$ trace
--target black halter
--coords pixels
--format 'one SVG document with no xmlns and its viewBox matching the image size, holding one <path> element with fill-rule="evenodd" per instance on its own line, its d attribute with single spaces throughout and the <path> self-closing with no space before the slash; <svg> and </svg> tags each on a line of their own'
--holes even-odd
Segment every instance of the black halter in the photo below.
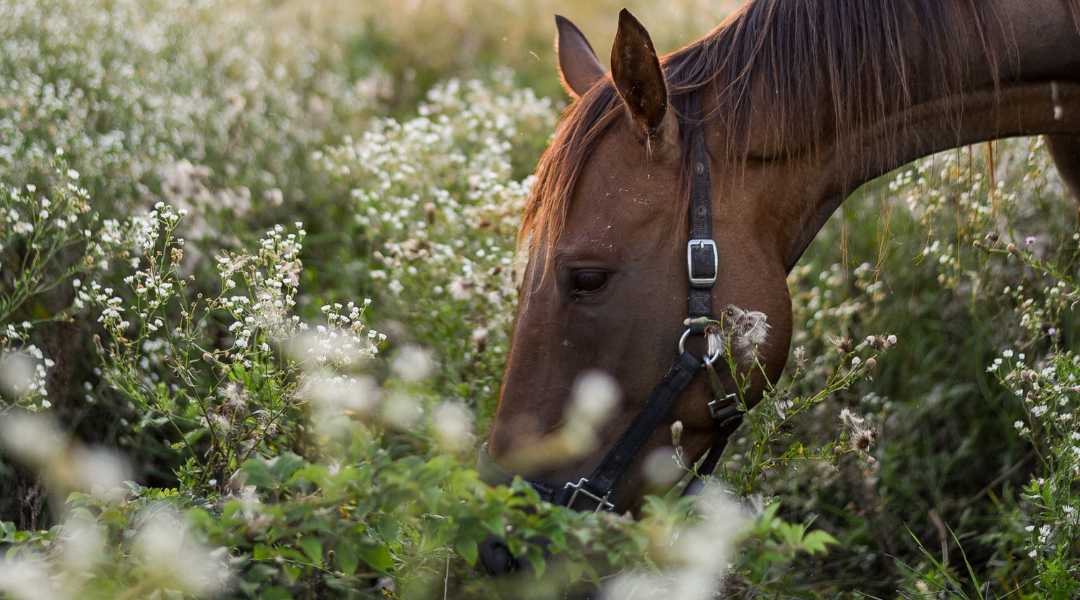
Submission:
<svg viewBox="0 0 1080 600">
<path fill-rule="evenodd" d="M 689 284 L 687 329 L 679 340 L 677 359 L 662 380 L 652 391 L 644 408 L 589 476 L 554 487 L 545 483 L 526 480 L 543 500 L 578 510 L 615 510 L 611 497 L 615 488 L 649 439 L 668 417 L 675 402 L 703 368 L 711 368 L 721 353 L 699 357 L 686 349 L 686 340 L 692 336 L 705 334 L 706 324 L 713 321 L 712 294 L 718 275 L 718 254 L 712 231 L 711 183 L 708 152 L 702 126 L 683 123 L 691 128 L 688 138 L 690 157 L 689 241 L 687 247 L 687 267 Z M 742 419 L 735 394 L 719 393 L 723 388 L 717 385 L 708 407 L 715 423 L 713 444 L 697 470 L 701 474 L 712 474 L 731 434 L 737 429 Z M 510 482 L 514 477 L 494 462 L 485 446 L 481 449 L 478 469 L 485 480 L 493 484 Z M 696 495 L 702 487 L 702 480 L 696 474 L 683 493 Z M 690 113 L 696 116 L 700 111 L 697 98 L 692 98 Z"/>
</svg>

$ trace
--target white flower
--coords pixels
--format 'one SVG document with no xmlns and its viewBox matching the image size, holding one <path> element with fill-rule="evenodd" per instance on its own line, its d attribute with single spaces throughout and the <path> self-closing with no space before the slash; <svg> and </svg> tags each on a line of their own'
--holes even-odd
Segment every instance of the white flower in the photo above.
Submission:
<svg viewBox="0 0 1080 600">
<path fill-rule="evenodd" d="M 700 523 L 682 527 L 671 536 L 671 542 L 665 549 L 670 553 L 669 562 L 675 565 L 666 573 L 651 575 L 640 571 L 621 574 L 605 586 L 602 597 L 608 600 L 621 600 L 625 598 L 677 598 L 681 600 L 706 600 L 717 597 L 734 553 L 736 541 L 751 521 L 746 511 L 733 501 L 728 493 L 715 484 L 708 484 L 695 503 L 702 518 Z"/>
<path fill-rule="evenodd" d="M 125 460 L 114 452 L 99 448 L 79 448 L 72 452 L 71 461 L 71 466 L 76 478 L 72 483 L 80 489 L 84 490 L 105 501 L 117 501 L 123 498 L 126 492 L 122 486 L 123 482 L 131 479 L 131 469 Z"/>
<path fill-rule="evenodd" d="M 226 553 L 209 549 L 195 539 L 183 517 L 169 506 L 157 506 L 145 509 L 136 520 L 141 522 L 134 543 L 135 553 L 145 568 L 157 578 L 165 588 L 201 596 L 209 595 L 224 589 L 229 577 Z"/>
<path fill-rule="evenodd" d="M 9 596 L 14 600 L 59 600 L 66 597 L 59 593 L 51 580 L 46 561 L 36 556 L 26 556 L 12 559 L 0 559 L 0 591 Z"/>
<path fill-rule="evenodd" d="M 79 574 L 90 571 L 106 557 L 106 531 L 87 511 L 75 511 L 64 523 L 58 537 L 61 547 L 62 559 L 67 570 Z"/>
<path fill-rule="evenodd" d="M 571 394 L 571 402 L 568 412 L 568 421 L 573 422 L 579 425 L 596 427 L 608 418 L 617 405 L 620 394 L 619 388 L 615 380 L 605 373 L 598 371 L 589 371 L 576 378 Z"/>
<path fill-rule="evenodd" d="M 14 412 L 4 415 L 0 422 L 0 443 L 14 455 L 24 461 L 39 468 L 59 460 L 68 444 L 65 436 L 53 420 L 44 416 Z"/>
<path fill-rule="evenodd" d="M 432 415 L 432 423 L 439 443 L 446 449 L 453 452 L 472 447 L 472 414 L 463 404 L 456 402 L 444 402 L 435 409 Z"/>
<path fill-rule="evenodd" d="M 397 375 L 407 381 L 419 381 L 425 379 L 431 375 L 434 369 L 434 363 L 430 352 L 415 346 L 407 345 L 399 350 L 392 361 L 392 368 Z"/>
</svg>

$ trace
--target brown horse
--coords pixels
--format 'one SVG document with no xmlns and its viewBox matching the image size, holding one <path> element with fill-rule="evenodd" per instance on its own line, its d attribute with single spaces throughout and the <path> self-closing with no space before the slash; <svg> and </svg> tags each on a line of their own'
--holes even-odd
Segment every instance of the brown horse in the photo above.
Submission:
<svg viewBox="0 0 1080 600">
<path fill-rule="evenodd" d="M 786 276 L 828 218 L 851 192 L 868 181 L 920 157 L 958 146 L 1010 136 L 1045 134 L 1064 179 L 1080 193 L 1080 0 L 752 0 L 703 39 L 659 59 L 644 27 L 623 10 L 608 75 L 579 29 L 558 17 L 558 56 L 563 83 L 574 99 L 541 161 L 519 238 L 519 252 L 526 257 L 512 346 L 488 446 L 494 462 L 521 472 L 519 457 L 565 424 L 572 383 L 585 371 L 604 371 L 618 383 L 622 396 L 613 417 L 599 431 L 596 452 L 557 464 L 539 464 L 523 474 L 555 488 L 589 474 L 642 410 L 647 397 L 672 362 L 687 312 L 687 210 L 692 169 L 686 133 L 697 126 L 704 131 L 712 204 L 712 234 L 720 257 L 712 304 L 763 312 L 771 329 L 758 355 L 765 369 L 751 372 L 750 404 L 760 398 L 766 382 L 779 376 L 787 360 L 793 320 Z M 609 499 L 617 510 L 635 509 L 643 494 L 642 464 L 649 451 L 672 443 L 668 427 L 676 418 L 683 423 L 682 445 L 691 460 L 702 456 L 713 442 L 714 421 L 705 405 L 712 396 L 701 375 L 680 395 L 662 426 L 656 427 Z"/>
</svg>

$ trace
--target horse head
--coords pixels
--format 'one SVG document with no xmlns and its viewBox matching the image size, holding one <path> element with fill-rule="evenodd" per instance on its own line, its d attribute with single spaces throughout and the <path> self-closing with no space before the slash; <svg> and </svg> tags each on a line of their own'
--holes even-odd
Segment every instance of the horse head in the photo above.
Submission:
<svg viewBox="0 0 1080 600">
<path fill-rule="evenodd" d="M 713 401 L 734 391 L 743 410 L 755 404 L 786 364 L 793 319 L 785 276 L 838 205 L 862 184 L 916 158 L 961 145 L 1015 135 L 1050 134 L 1051 149 L 1068 182 L 1080 181 L 1080 46 L 1072 17 L 1080 15 L 1076 0 L 1038 0 L 1039 11 L 1012 0 L 994 0 L 978 6 L 962 1 L 911 0 L 905 13 L 886 0 L 837 4 L 755 0 L 701 40 L 660 59 L 644 26 L 623 10 L 607 73 L 582 33 L 566 19 L 557 18 L 559 74 L 573 100 L 539 165 L 519 237 L 519 302 L 509 359 L 484 461 L 494 471 L 519 474 L 564 504 L 573 500 L 559 490 L 578 490 L 615 454 L 631 449 L 612 484 L 590 492 L 595 507 L 633 511 L 648 490 L 672 485 L 672 478 L 654 466 L 668 463 L 677 444 L 687 465 L 722 448 Z M 646 432 L 635 432 L 659 393 L 671 392 L 671 373 L 682 382 Z M 712 308 L 704 326 L 692 319 L 701 294 Z M 706 197 L 708 240 L 698 237 L 701 197 Z M 690 377 L 677 372 L 688 353 Z M 710 370 L 696 363 L 722 357 Z M 696 285 L 704 272 L 710 285 Z"/>
</svg>

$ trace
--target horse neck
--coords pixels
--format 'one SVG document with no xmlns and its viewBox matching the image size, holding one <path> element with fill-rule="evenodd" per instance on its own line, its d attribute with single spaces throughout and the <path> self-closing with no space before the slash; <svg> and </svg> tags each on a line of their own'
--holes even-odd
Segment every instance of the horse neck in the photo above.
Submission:
<svg viewBox="0 0 1080 600">
<path fill-rule="evenodd" d="M 821 143 L 823 150 L 810 167 L 816 179 L 809 203 L 806 194 L 789 195 L 794 206 L 786 207 L 790 229 L 785 236 L 787 269 L 791 269 L 827 220 L 852 192 L 867 182 L 919 158 L 951 148 L 1007 137 L 1049 134 L 1058 142 L 1055 157 L 1067 180 L 1078 180 L 1080 169 L 1080 4 L 1075 0 L 988 0 L 984 6 L 994 17 L 996 31 L 977 30 L 967 22 L 955 34 L 960 42 L 961 81 L 946 94 L 919 85 L 935 78 L 918 70 L 935 68 L 935 60 L 919 49 L 919 39 L 912 39 L 911 106 L 895 111 L 839 140 Z M 831 134 L 822 130 L 824 140 Z"/>
</svg>

